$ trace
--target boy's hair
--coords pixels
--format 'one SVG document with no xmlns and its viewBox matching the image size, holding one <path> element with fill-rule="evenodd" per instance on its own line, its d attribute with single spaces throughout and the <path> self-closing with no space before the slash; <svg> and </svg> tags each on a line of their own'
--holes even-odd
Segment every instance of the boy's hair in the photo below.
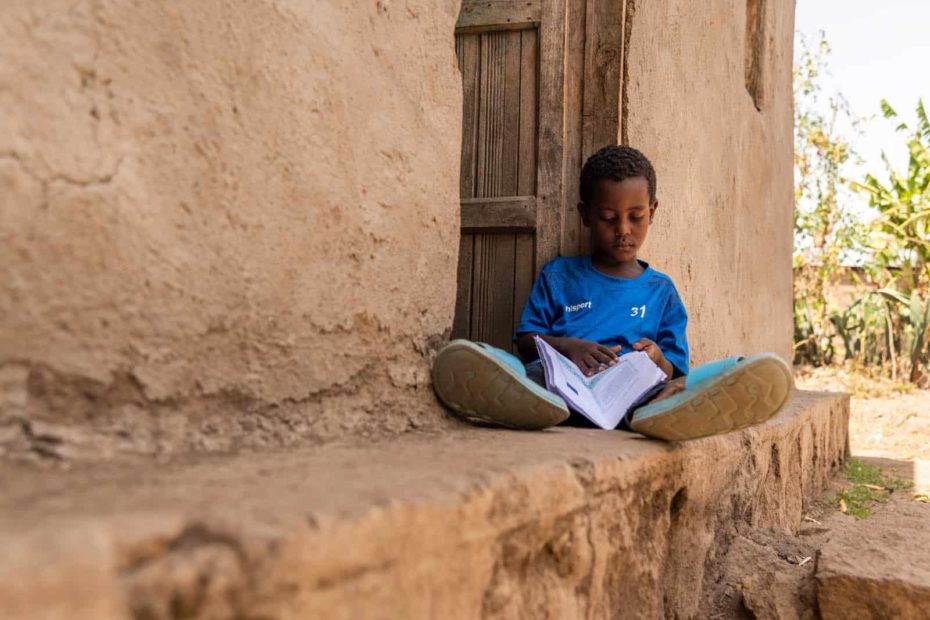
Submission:
<svg viewBox="0 0 930 620">
<path fill-rule="evenodd" d="M 580 176 L 579 191 L 581 201 L 589 206 L 593 200 L 597 184 L 601 180 L 606 179 L 618 182 L 630 178 L 643 177 L 647 180 L 650 203 L 656 203 L 656 177 L 654 169 L 650 161 L 638 150 L 629 146 L 609 145 L 601 149 L 589 157 L 584 165 Z"/>
</svg>

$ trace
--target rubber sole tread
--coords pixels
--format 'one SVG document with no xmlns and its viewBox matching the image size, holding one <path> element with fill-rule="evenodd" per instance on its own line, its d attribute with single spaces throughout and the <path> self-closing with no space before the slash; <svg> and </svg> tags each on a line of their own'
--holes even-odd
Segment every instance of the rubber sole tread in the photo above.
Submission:
<svg viewBox="0 0 930 620">
<path fill-rule="evenodd" d="M 514 372 L 472 342 L 455 341 L 440 351 L 433 365 L 432 376 L 434 390 L 441 401 L 459 416 L 467 420 L 522 430 L 536 430 L 553 426 L 568 418 L 568 409 L 536 393 L 527 383 L 529 379 L 516 376 Z"/>
<path fill-rule="evenodd" d="M 718 381 L 681 405 L 656 415 L 634 416 L 631 426 L 635 431 L 647 436 L 672 441 L 680 441 L 738 430 L 764 422 L 774 416 L 786 402 L 793 386 L 793 381 L 790 370 L 783 361 L 773 356 L 758 359 Z M 646 407 L 642 413 L 649 413 Z"/>
</svg>

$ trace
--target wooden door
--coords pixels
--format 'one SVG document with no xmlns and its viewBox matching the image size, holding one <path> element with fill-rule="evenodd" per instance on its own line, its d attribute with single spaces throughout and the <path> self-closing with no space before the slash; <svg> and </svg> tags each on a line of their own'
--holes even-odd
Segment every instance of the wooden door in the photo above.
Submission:
<svg viewBox="0 0 930 620">
<path fill-rule="evenodd" d="M 558 253 L 561 223 L 564 0 L 464 0 L 456 30 L 456 50 L 463 81 L 464 105 L 461 166 L 461 233 L 458 273 L 458 287 L 453 337 L 470 338 L 510 349 L 512 334 L 539 268 Z"/>
</svg>

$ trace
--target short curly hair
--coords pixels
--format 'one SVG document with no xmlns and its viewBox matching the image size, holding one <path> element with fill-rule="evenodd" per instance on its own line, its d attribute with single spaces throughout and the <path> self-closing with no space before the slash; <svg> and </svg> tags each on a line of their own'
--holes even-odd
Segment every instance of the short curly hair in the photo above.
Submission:
<svg viewBox="0 0 930 620">
<path fill-rule="evenodd" d="M 589 157 L 584 165 L 580 177 L 579 188 L 580 200 L 589 206 L 593 200 L 597 185 L 600 180 L 607 179 L 618 182 L 630 178 L 643 177 L 647 180 L 650 202 L 656 202 L 656 175 L 653 166 L 647 157 L 640 151 L 632 147 L 616 145 L 609 145 L 601 149 Z"/>
</svg>

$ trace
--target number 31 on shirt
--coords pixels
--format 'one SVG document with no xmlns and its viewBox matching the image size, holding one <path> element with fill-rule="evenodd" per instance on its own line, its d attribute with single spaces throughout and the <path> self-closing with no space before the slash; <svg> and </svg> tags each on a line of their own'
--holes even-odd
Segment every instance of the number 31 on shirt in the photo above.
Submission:
<svg viewBox="0 0 930 620">
<path fill-rule="evenodd" d="M 646 307 L 647 306 L 643 305 L 638 307 L 632 307 L 630 317 L 635 317 L 644 318 L 646 313 Z"/>
</svg>

